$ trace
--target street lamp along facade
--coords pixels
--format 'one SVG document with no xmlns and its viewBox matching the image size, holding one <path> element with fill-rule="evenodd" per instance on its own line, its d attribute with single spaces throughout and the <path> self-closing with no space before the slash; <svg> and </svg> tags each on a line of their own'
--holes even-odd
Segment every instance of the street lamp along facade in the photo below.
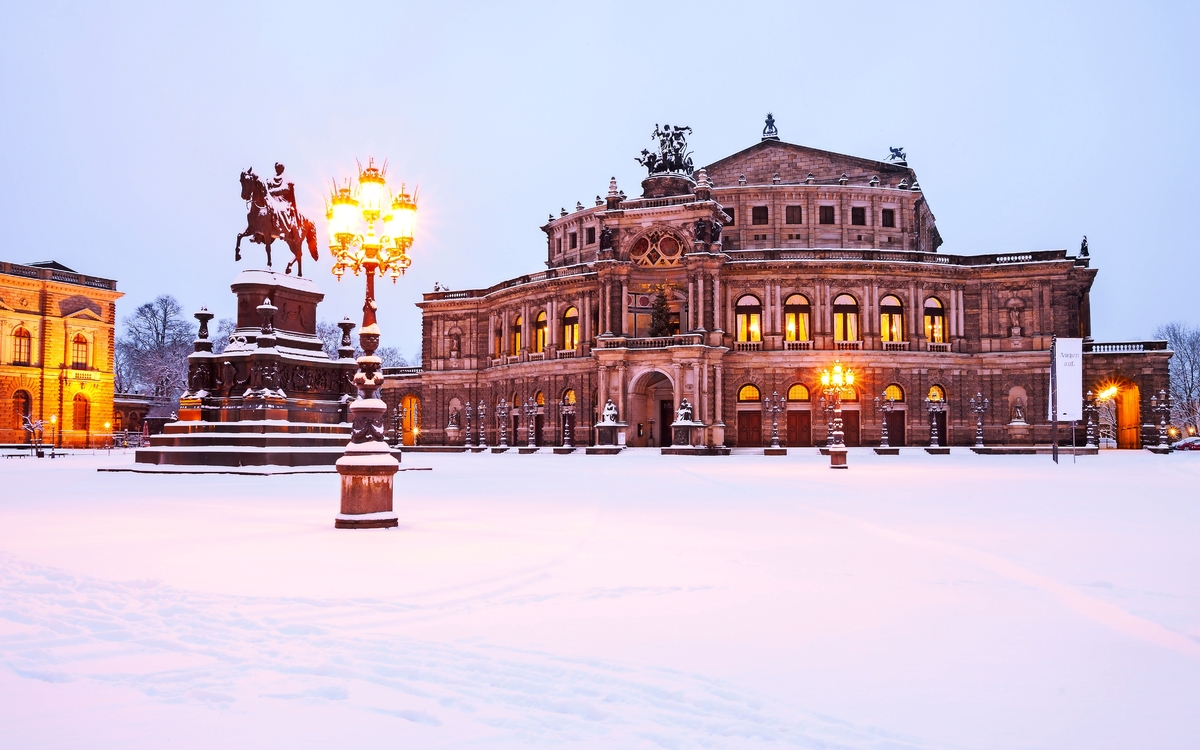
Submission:
<svg viewBox="0 0 1200 750">
<path fill-rule="evenodd" d="M 412 244 L 415 227 L 416 201 L 402 186 L 399 193 L 392 195 L 386 183 L 386 163 L 379 169 L 371 158 L 365 169 L 360 166 L 355 188 L 347 183 L 333 189 L 327 209 L 331 253 L 334 259 L 332 271 L 339 281 L 347 270 L 366 273 L 366 289 L 359 340 L 364 354 L 357 358 L 358 370 L 353 377 L 358 396 L 349 407 L 352 432 L 345 454 L 336 464 L 341 480 L 341 511 L 334 521 L 337 528 L 385 528 L 399 525 L 393 509 L 393 479 L 400 465 L 385 441 L 384 418 L 387 408 L 379 393 L 383 385 L 382 360 L 375 354 L 380 341 L 374 283 L 375 276 L 390 275 L 394 283 L 412 264 L 406 253 Z"/>
<path fill-rule="evenodd" d="M 833 408 L 832 433 L 832 443 L 829 447 L 830 467 L 836 469 L 847 469 L 847 449 L 844 443 L 842 411 L 841 404 L 844 389 L 853 389 L 855 375 L 851 368 L 844 368 L 839 359 L 831 368 L 823 370 L 820 377 L 823 390 L 823 397 Z"/>
</svg>

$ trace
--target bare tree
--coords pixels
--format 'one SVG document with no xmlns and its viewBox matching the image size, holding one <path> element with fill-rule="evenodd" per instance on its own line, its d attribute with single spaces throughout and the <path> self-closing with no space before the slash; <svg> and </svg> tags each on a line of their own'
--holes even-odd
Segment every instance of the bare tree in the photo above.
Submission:
<svg viewBox="0 0 1200 750">
<path fill-rule="evenodd" d="M 127 366 L 127 387 L 142 389 L 166 402 L 175 401 L 186 388 L 187 360 L 193 337 L 191 326 L 182 314 L 182 307 L 176 299 L 169 295 L 161 295 L 152 302 L 143 304 L 123 320 L 124 334 L 117 342 L 117 358 Z"/>
<path fill-rule="evenodd" d="M 230 342 L 230 338 L 236 329 L 236 322 L 228 318 L 220 318 L 217 323 L 216 335 L 213 338 L 213 351 L 218 354 L 223 353 Z"/>
<path fill-rule="evenodd" d="M 407 366 L 407 363 L 398 347 L 381 347 L 376 350 L 376 356 L 380 357 L 383 367 L 402 367 Z"/>
<path fill-rule="evenodd" d="M 321 341 L 323 350 L 330 359 L 338 359 L 338 349 L 341 345 L 342 331 L 333 321 L 323 320 L 317 323 L 316 334 Z M 374 352 L 382 361 L 384 367 L 402 367 L 408 365 L 399 347 L 381 347 Z M 355 358 L 362 355 L 363 351 L 360 347 L 357 333 L 352 331 L 350 336 Z"/>
<path fill-rule="evenodd" d="M 1200 432 L 1200 327 L 1192 327 L 1180 322 L 1172 322 L 1157 329 L 1154 334 L 1155 338 L 1165 339 L 1173 353 L 1169 366 L 1170 380 L 1170 390 L 1174 405 L 1172 420 L 1175 424 L 1190 425 Z"/>
</svg>

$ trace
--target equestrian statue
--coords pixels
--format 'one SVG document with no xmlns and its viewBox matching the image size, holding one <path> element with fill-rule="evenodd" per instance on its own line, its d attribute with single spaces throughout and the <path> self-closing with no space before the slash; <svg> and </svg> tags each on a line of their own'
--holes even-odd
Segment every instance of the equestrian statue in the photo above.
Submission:
<svg viewBox="0 0 1200 750">
<path fill-rule="evenodd" d="M 267 268 L 271 268 L 271 245 L 276 240 L 283 240 L 289 247 L 294 257 L 287 265 L 284 274 L 290 274 L 293 263 L 297 268 L 297 275 L 302 276 L 303 245 L 306 241 L 313 260 L 319 260 L 315 225 L 299 212 L 296 203 L 293 182 L 283 183 L 284 164 L 275 163 L 275 177 L 265 181 L 259 178 L 251 167 L 241 173 L 241 197 L 248 205 L 247 228 L 237 236 L 235 251 L 235 261 L 241 261 L 240 244 L 243 238 L 249 237 L 250 241 L 266 246 Z"/>
</svg>

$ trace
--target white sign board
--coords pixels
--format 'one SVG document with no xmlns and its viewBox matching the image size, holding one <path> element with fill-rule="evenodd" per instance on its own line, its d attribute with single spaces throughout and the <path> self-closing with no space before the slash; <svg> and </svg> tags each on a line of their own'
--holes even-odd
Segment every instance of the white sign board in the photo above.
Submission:
<svg viewBox="0 0 1200 750">
<path fill-rule="evenodd" d="M 1082 338 L 1057 338 L 1055 348 L 1055 360 L 1053 364 L 1056 369 L 1054 382 L 1057 389 L 1057 418 L 1058 422 L 1083 421 L 1083 387 Z M 1053 420 L 1055 415 L 1048 412 L 1048 419 Z M 1052 401 L 1048 408 L 1053 410 Z"/>
</svg>

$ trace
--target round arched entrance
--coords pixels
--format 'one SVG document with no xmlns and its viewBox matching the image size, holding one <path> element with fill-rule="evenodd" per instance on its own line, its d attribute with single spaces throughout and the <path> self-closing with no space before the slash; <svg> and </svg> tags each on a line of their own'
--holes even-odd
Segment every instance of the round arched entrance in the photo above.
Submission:
<svg viewBox="0 0 1200 750">
<path fill-rule="evenodd" d="M 636 376 L 631 384 L 626 405 L 628 429 L 627 444 L 633 446 L 659 446 L 670 445 L 670 425 L 675 416 L 674 383 L 668 375 L 658 370 L 649 370 Z"/>
</svg>

